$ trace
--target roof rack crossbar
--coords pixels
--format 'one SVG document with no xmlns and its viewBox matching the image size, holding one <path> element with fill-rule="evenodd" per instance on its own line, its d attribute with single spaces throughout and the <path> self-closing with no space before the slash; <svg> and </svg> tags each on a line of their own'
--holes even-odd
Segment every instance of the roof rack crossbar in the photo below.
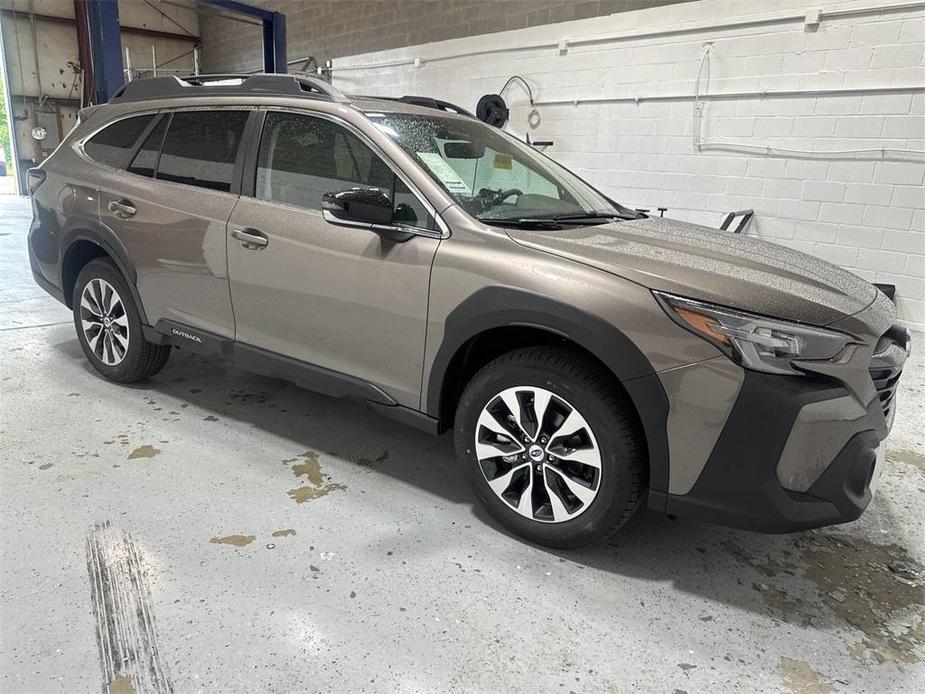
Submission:
<svg viewBox="0 0 925 694">
<path fill-rule="evenodd" d="M 211 75 L 193 75 L 184 77 L 170 76 L 137 80 L 124 84 L 113 96 L 111 101 L 133 101 L 173 97 L 196 96 L 231 96 L 249 94 L 259 94 L 321 98 L 341 103 L 349 103 L 348 97 L 324 80 L 308 76 L 298 76 L 282 74 L 215 74 Z M 241 80 L 236 84 L 232 84 L 236 80 Z"/>
</svg>

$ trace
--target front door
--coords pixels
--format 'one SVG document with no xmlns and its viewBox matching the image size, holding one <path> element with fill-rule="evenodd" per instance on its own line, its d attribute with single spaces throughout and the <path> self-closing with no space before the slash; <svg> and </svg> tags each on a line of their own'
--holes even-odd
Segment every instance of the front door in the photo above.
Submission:
<svg viewBox="0 0 925 694">
<path fill-rule="evenodd" d="M 362 186 L 373 186 L 390 192 L 397 217 L 406 223 L 433 231 L 436 222 L 423 203 L 355 131 L 326 117 L 271 110 L 266 116 L 258 157 L 253 197 L 241 196 L 228 223 L 228 266 L 237 342 L 372 383 L 404 406 L 419 408 L 430 270 L 439 239 L 418 235 L 405 242 L 393 241 L 367 229 L 336 226 L 325 221 L 321 213 L 322 194 Z"/>
</svg>

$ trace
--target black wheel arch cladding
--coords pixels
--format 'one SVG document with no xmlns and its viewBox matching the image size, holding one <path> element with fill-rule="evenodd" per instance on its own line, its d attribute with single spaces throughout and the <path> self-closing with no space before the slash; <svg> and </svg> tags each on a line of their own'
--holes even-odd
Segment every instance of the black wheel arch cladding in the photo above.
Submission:
<svg viewBox="0 0 925 694">
<path fill-rule="evenodd" d="M 443 339 L 432 364 L 424 401 L 425 413 L 446 423 L 442 409 L 443 395 L 454 361 L 470 340 L 482 333 L 499 327 L 520 326 L 548 331 L 574 343 L 590 353 L 608 368 L 623 388 L 635 409 L 645 437 L 649 469 L 649 488 L 656 491 L 667 492 L 669 469 L 667 429 L 668 399 L 659 379 L 648 359 L 630 339 L 614 325 L 597 316 L 546 296 L 508 287 L 487 287 L 476 292 L 458 305 L 445 319 Z"/>
<path fill-rule="evenodd" d="M 89 243 L 95 245 L 101 250 L 102 254 L 94 257 L 108 257 L 114 264 L 125 280 L 140 315 L 142 324 L 147 325 L 147 319 L 141 299 L 136 286 L 137 274 L 135 267 L 118 238 L 111 232 L 92 229 L 79 228 L 71 230 L 65 234 L 61 244 L 62 250 L 59 269 L 61 289 L 66 301 L 70 302 L 72 298 L 67 290 L 66 271 L 71 273 L 75 282 L 83 266 L 71 269 L 67 267 L 74 251 L 81 244 Z M 87 262 L 93 259 L 89 258 Z"/>
</svg>

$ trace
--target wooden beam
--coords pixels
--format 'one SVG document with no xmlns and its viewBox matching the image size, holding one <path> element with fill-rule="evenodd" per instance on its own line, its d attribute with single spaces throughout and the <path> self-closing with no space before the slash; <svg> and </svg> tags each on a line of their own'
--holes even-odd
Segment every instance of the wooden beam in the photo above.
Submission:
<svg viewBox="0 0 925 694">
<path fill-rule="evenodd" d="M 183 40 L 194 43 L 199 44 L 201 40 L 199 36 L 180 33 L 174 33 L 137 27 L 133 27 L 121 25 L 120 30 L 125 33 L 152 37 L 155 38 L 162 38 L 176 40 Z"/>
<path fill-rule="evenodd" d="M 169 32 L 138 27 L 120 25 L 120 31 L 123 33 L 147 36 L 154 38 L 160 38 L 176 40 L 183 40 L 198 44 L 201 40 L 200 36 Z M 37 20 L 71 25 L 76 27 L 76 20 L 71 17 L 56 16 L 36 13 L 31 15 L 27 12 L 17 11 L 15 15 L 26 20 L 33 16 Z M 13 19 L 14 14 L 11 9 L 0 9 L 0 13 L 5 18 Z"/>
</svg>

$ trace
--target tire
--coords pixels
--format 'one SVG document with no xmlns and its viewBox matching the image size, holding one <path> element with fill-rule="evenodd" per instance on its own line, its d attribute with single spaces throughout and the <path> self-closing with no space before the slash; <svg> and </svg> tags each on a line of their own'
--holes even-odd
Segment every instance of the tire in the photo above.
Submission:
<svg viewBox="0 0 925 694">
<path fill-rule="evenodd" d="M 164 367 L 170 354 L 171 346 L 153 344 L 144 339 L 139 312 L 127 283 L 121 273 L 111 260 L 101 258 L 90 261 L 83 267 L 76 281 L 72 298 L 74 321 L 81 348 L 93 368 L 108 380 L 120 383 L 134 383 L 154 375 Z M 86 289 L 91 295 L 85 295 Z"/>
<path fill-rule="evenodd" d="M 602 541 L 618 530 L 638 508 L 644 495 L 644 442 L 633 406 L 614 384 L 611 376 L 601 367 L 579 353 L 560 347 L 537 346 L 515 350 L 491 361 L 471 378 L 458 403 L 455 422 L 455 449 L 473 491 L 494 519 L 506 528 L 531 542 L 557 548 L 572 548 Z"/>
</svg>

